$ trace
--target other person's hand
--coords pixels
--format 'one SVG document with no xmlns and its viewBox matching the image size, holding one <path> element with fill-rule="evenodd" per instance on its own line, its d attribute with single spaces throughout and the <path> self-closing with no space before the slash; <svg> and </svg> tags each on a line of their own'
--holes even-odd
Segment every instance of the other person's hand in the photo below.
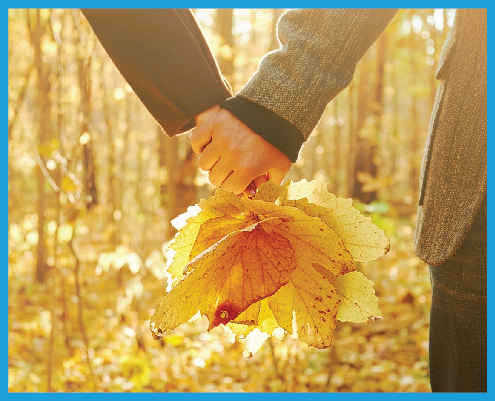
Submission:
<svg viewBox="0 0 495 401">
<path fill-rule="evenodd" d="M 252 182 L 257 187 L 270 178 L 279 184 L 288 172 L 292 164 L 289 158 L 283 153 L 249 128 L 241 121 L 225 109 L 217 110 L 196 128 L 191 137 L 191 144 L 194 152 L 199 155 L 198 162 L 201 169 L 209 172 L 209 177 L 211 184 L 236 194 L 250 192 L 249 186 Z M 199 115 L 196 120 L 198 124 Z"/>
</svg>

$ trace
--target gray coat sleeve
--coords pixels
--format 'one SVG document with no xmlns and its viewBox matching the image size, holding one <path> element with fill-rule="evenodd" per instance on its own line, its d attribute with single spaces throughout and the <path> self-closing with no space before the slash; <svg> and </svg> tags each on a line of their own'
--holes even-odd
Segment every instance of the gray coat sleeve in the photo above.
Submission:
<svg viewBox="0 0 495 401">
<path fill-rule="evenodd" d="M 262 60 L 257 71 L 237 95 L 265 107 L 298 128 L 303 135 L 307 139 L 321 117 L 327 104 L 350 83 L 357 63 L 396 14 L 397 9 L 300 9 L 287 11 L 278 22 L 279 49 L 269 53 Z"/>
</svg>

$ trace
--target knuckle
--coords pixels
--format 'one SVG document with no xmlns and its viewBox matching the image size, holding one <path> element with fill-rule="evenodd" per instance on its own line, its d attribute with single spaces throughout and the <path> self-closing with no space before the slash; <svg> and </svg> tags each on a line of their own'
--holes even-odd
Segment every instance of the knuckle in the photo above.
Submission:
<svg viewBox="0 0 495 401">
<path fill-rule="evenodd" d="M 231 192 L 236 193 L 234 194 L 238 195 L 244 192 L 246 188 L 246 186 L 237 186 L 233 188 Z"/>
<path fill-rule="evenodd" d="M 192 133 L 190 141 L 191 142 L 191 146 L 193 150 L 196 154 L 200 154 L 200 142 L 198 138 L 198 134 L 196 130 L 192 132 Z"/>
<path fill-rule="evenodd" d="M 198 155 L 201 154 L 200 147 L 196 144 L 198 143 L 196 143 L 191 140 L 191 147 L 194 153 Z"/>
<path fill-rule="evenodd" d="M 200 156 L 198 159 L 198 166 L 204 171 L 208 171 L 208 165 L 204 157 Z"/>
<path fill-rule="evenodd" d="M 256 176 L 256 170 L 257 170 L 256 166 L 252 164 L 249 160 L 244 160 L 246 161 L 242 161 L 239 167 L 240 167 L 240 171 L 242 175 L 243 176 L 248 178 L 246 179 L 252 178 L 253 180 Z"/>
<path fill-rule="evenodd" d="M 220 187 L 222 183 L 222 181 L 217 175 L 209 173 L 209 179 L 210 183 L 217 187 Z"/>
<path fill-rule="evenodd" d="M 237 194 L 234 189 L 234 188 L 231 184 L 227 183 L 225 183 L 222 185 L 222 189 L 226 190 L 226 191 L 235 193 Z"/>
<path fill-rule="evenodd" d="M 233 193 L 237 195 L 243 192 L 244 190 L 245 189 L 238 184 L 238 183 L 228 180 L 222 185 L 222 189 Z"/>
</svg>

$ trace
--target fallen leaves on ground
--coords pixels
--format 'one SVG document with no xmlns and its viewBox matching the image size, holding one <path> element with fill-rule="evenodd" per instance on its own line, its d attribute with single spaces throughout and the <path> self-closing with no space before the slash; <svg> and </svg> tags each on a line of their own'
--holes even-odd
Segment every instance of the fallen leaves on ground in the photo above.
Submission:
<svg viewBox="0 0 495 401">
<path fill-rule="evenodd" d="M 154 270 L 157 264 L 156 250 L 167 238 L 159 240 L 164 230 L 157 224 L 143 251 L 137 244 L 128 246 L 128 252 L 143 253 L 143 265 L 150 270 L 142 279 L 145 290 L 139 299 L 124 307 L 127 294 L 126 284 L 136 277 L 128 267 L 117 269 L 113 265 L 101 271 L 89 262 L 81 265 L 82 288 L 80 301 L 76 301 L 71 269 L 67 270 L 65 284 L 59 274 L 56 282 L 58 310 L 50 317 L 49 307 L 53 296 L 49 286 L 32 284 L 32 279 L 36 266 L 34 258 L 16 260 L 9 253 L 9 361 L 8 392 L 46 392 L 49 369 L 49 322 L 56 330 L 51 374 L 53 391 L 62 392 L 252 392 L 429 392 L 428 361 L 428 337 L 431 290 L 427 266 L 413 255 L 413 224 L 410 215 L 399 217 L 392 213 L 386 215 L 392 219 L 394 230 L 390 231 L 391 251 L 381 259 L 365 263 L 356 262 L 358 270 L 372 280 L 384 319 L 366 325 L 338 321 L 331 348 L 320 350 L 292 338 L 279 327 L 268 340 L 261 330 L 250 329 L 256 333 L 245 339 L 226 337 L 223 325 L 206 333 L 209 323 L 206 317 L 182 325 L 155 342 L 148 332 L 149 320 L 167 284 L 165 277 Z M 90 348 L 89 356 L 94 368 L 96 387 L 92 388 L 85 349 L 77 318 L 77 310 L 81 301 Z M 274 320 L 262 317 L 271 309 L 264 307 L 266 300 L 260 301 L 260 319 L 268 331 Z M 89 226 L 92 233 L 96 230 L 95 223 L 101 223 L 101 230 L 107 227 L 105 219 L 98 215 Z M 125 355 L 143 357 L 127 371 Z M 138 378 L 147 364 L 150 369 L 149 383 Z M 247 335 L 251 326 L 235 325 L 231 321 L 225 329 L 246 328 L 243 335 Z M 99 237 L 89 244 L 100 254 L 102 242 Z M 117 252 L 114 262 L 120 260 L 121 252 Z M 235 321 L 249 315 L 242 312 Z M 66 306 L 67 314 L 61 314 Z"/>
<path fill-rule="evenodd" d="M 355 261 L 370 261 L 378 258 L 389 250 L 389 243 L 384 233 L 352 206 L 351 200 L 338 198 L 328 192 L 324 182 L 302 180 L 280 186 L 271 181 L 261 186 L 254 198 L 239 197 L 220 189 L 208 200 L 203 200 L 175 222 L 179 231 L 169 247 L 175 254 L 168 267 L 168 273 L 174 281 L 168 294 L 160 301 L 150 322 L 151 331 L 155 340 L 189 320 L 198 312 L 209 319 L 208 331 L 221 324 L 239 336 L 246 336 L 248 340 L 245 355 L 252 356 L 266 338 L 281 332 L 286 332 L 311 346 L 327 349 L 331 344 L 337 320 L 363 323 L 381 315 L 371 281 L 356 270 Z"/>
</svg>

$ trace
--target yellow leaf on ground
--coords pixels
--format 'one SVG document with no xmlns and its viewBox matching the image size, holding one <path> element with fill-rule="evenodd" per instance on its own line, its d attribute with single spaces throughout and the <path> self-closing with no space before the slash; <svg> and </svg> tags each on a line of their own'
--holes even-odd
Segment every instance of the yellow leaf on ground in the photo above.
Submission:
<svg viewBox="0 0 495 401">
<path fill-rule="evenodd" d="M 72 178 L 68 176 L 65 176 L 61 181 L 61 187 L 64 192 L 67 193 L 76 191 L 78 187 L 77 186 Z"/>
</svg>

